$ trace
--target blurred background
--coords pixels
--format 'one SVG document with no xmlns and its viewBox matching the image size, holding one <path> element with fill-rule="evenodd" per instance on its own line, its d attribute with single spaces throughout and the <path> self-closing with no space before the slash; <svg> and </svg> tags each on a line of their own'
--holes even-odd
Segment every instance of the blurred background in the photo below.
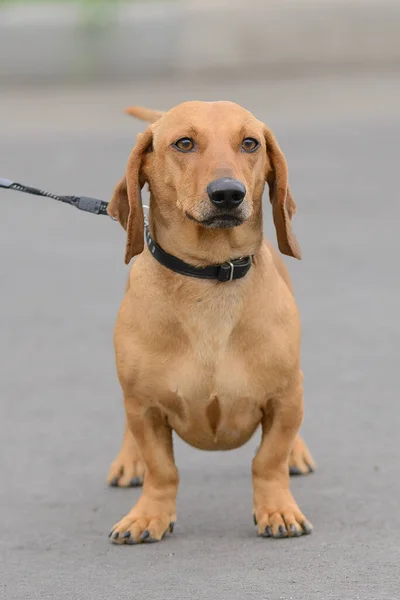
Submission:
<svg viewBox="0 0 400 600">
<path fill-rule="evenodd" d="M 0 0 L 0 77 L 2 82 L 21 83 L 58 83 L 100 80 L 131 80 L 135 77 L 145 78 L 199 75 L 233 75 L 245 73 L 296 74 L 307 72 L 357 68 L 395 66 L 400 58 L 398 31 L 400 8 L 398 0 L 191 0 L 67 0 L 37 2 L 33 0 Z"/>
<path fill-rule="evenodd" d="M 303 251 L 303 262 L 287 259 L 302 317 L 306 415 L 302 432 L 319 466 L 314 475 L 291 480 L 295 497 L 315 527 L 313 537 L 276 541 L 257 539 L 252 523 L 250 464 L 259 435 L 243 448 L 230 453 L 201 453 L 176 440 L 176 457 L 182 480 L 178 503 L 179 519 L 174 536 L 155 546 L 114 548 L 106 540 L 110 527 L 124 515 L 138 497 L 138 490 L 107 489 L 103 481 L 121 442 L 123 421 L 122 399 L 116 377 L 112 343 L 113 327 L 126 280 L 123 230 L 109 219 L 88 215 L 46 199 L 0 190 L 0 595 L 7 600 L 40 599 L 110 600 L 146 593 L 152 600 L 180 599 L 397 600 L 400 526 L 398 363 L 400 289 L 398 259 L 400 253 L 398 175 L 400 124 L 400 3 L 396 0 L 240 0 L 122 1 L 86 0 L 47 2 L 1 0 L 0 5 L 0 176 L 62 194 L 88 195 L 108 200 L 122 174 L 137 134 L 146 125 L 122 114 L 126 105 L 137 104 L 165 110 L 185 100 L 232 100 L 244 105 L 273 129 L 287 157 L 292 190 L 298 207 L 293 226 Z M 269 201 L 265 200 L 265 232 L 273 240 Z"/>
</svg>

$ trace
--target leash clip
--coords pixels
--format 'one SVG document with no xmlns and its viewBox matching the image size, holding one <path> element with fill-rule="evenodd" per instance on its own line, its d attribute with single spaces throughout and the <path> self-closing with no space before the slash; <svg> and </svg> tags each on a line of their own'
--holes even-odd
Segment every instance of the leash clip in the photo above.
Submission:
<svg viewBox="0 0 400 600">
<path fill-rule="evenodd" d="M 95 198 L 88 197 L 82 196 L 76 200 L 75 204 L 76 208 L 83 211 L 88 212 L 95 214 L 99 214 L 104 213 L 105 208 L 103 206 L 105 203 L 102 201 Z"/>
<path fill-rule="evenodd" d="M 143 207 L 144 219 L 144 224 L 147 229 L 149 224 L 148 218 L 149 212 L 150 211 L 150 207 L 147 205 L 143 204 L 142 207 Z M 146 211 L 144 210 L 145 208 L 146 210 Z"/>
</svg>

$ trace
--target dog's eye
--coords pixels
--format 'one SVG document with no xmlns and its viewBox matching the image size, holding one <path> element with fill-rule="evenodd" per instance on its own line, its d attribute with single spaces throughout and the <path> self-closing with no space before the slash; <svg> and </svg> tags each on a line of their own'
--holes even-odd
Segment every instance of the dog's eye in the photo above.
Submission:
<svg viewBox="0 0 400 600">
<path fill-rule="evenodd" d="M 190 152 L 194 147 L 194 142 L 191 138 L 185 137 L 178 139 L 173 145 L 175 148 L 182 152 Z"/>
<path fill-rule="evenodd" d="M 248 137 L 250 138 L 245 138 L 242 143 L 242 150 L 246 152 L 253 152 L 258 148 L 260 144 L 259 143 L 256 139 L 252 138 Z"/>
</svg>

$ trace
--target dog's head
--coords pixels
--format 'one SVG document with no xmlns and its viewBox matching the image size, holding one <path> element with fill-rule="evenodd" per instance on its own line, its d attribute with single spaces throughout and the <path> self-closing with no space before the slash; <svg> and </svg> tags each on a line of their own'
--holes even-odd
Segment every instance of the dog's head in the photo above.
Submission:
<svg viewBox="0 0 400 600">
<path fill-rule="evenodd" d="M 239 227 L 246 222 L 261 216 L 261 200 L 264 187 L 267 180 L 279 248 L 283 253 L 300 259 L 301 253 L 291 227 L 291 219 L 296 209 L 288 184 L 288 171 L 285 158 L 272 132 L 249 112 L 240 106 L 230 102 L 186 102 L 165 113 L 137 107 L 127 109 L 128 113 L 152 123 L 146 131 L 138 136 L 138 141 L 129 158 L 126 174 L 116 188 L 108 209 L 109 214 L 118 220 L 127 231 L 125 262 L 129 263 L 132 257 L 142 252 L 144 244 L 143 212 L 140 191 L 146 181 L 157 205 L 156 209 L 160 219 L 167 223 L 178 216 L 198 227 L 210 229 L 225 229 Z"/>
</svg>

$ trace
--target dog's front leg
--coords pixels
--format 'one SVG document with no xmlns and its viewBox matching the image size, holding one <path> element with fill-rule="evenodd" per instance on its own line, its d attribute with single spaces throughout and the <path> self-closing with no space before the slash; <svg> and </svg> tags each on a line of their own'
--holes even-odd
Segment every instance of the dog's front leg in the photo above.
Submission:
<svg viewBox="0 0 400 600">
<path fill-rule="evenodd" d="M 163 538 L 168 530 L 172 532 L 176 517 L 176 498 L 179 480 L 179 474 L 174 462 L 172 436 L 172 431 L 168 424 L 166 419 L 158 408 L 144 408 L 133 398 L 127 397 L 125 401 L 127 423 L 138 445 L 146 467 L 146 473 L 143 486 L 142 494 L 137 503 L 125 517 L 113 527 L 110 536 L 113 543 L 126 543 L 130 544 L 159 541 Z"/>
<path fill-rule="evenodd" d="M 312 527 L 300 510 L 289 489 L 289 470 L 288 465 L 290 452 L 303 417 L 303 404 L 301 376 L 297 383 L 282 397 L 269 403 L 264 413 L 262 424 L 262 440 L 252 465 L 254 498 L 254 518 L 261 536 L 278 538 L 311 533 Z"/>
</svg>

